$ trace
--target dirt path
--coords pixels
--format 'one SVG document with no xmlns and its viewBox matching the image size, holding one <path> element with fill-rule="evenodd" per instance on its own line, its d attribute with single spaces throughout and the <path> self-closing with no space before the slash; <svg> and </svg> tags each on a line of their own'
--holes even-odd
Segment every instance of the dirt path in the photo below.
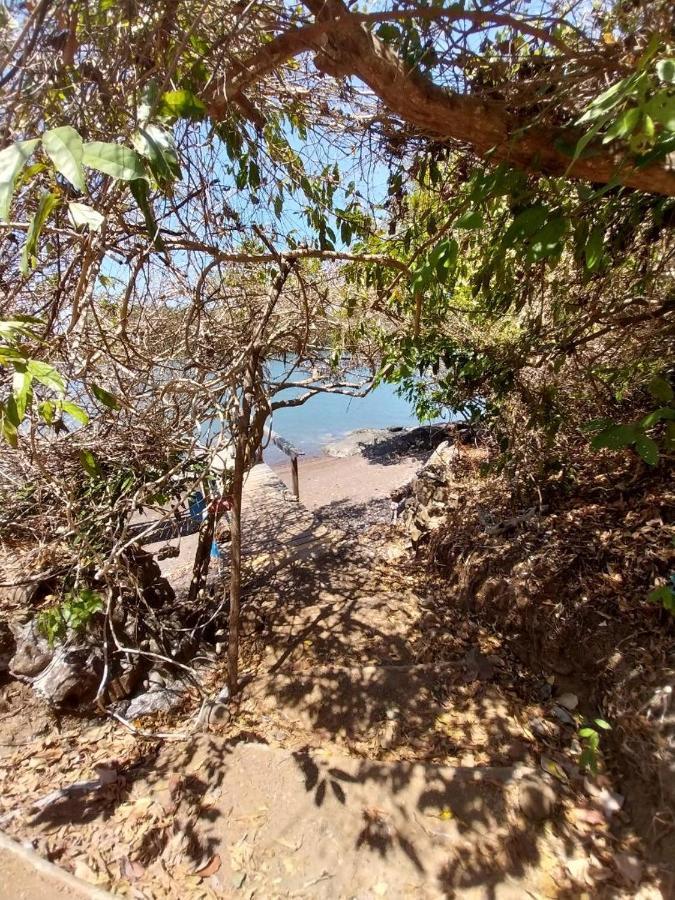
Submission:
<svg viewBox="0 0 675 900">
<path fill-rule="evenodd" d="M 583 793 L 583 780 L 567 750 L 575 732 L 555 719 L 551 682 L 521 666 L 505 640 L 453 606 L 442 584 L 414 565 L 403 545 L 381 527 L 358 541 L 346 539 L 320 562 L 291 566 L 248 584 L 243 611 L 244 689 L 223 718 L 211 724 L 211 733 L 184 741 L 140 740 L 105 723 L 72 724 L 59 735 L 53 729 L 0 756 L 4 792 L 0 810 L 25 809 L 6 826 L 15 836 L 34 839 L 40 852 L 95 883 L 139 897 L 479 898 L 603 896 L 625 896 L 626 880 L 612 862 L 629 833 L 614 795 L 600 782 L 600 798 Z M 30 803 L 50 787 L 106 773 L 102 788 L 52 806 L 41 815 L 30 814 Z M 145 728 L 190 730 L 197 700 L 182 718 L 142 723 Z M 205 688 L 216 691 L 225 680 L 222 666 Z"/>
</svg>

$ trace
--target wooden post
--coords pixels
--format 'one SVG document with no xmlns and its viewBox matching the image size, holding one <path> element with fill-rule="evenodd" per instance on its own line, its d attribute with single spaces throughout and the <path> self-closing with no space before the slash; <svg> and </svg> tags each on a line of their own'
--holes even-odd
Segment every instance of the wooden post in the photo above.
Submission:
<svg viewBox="0 0 675 900">
<path fill-rule="evenodd" d="M 299 481 L 298 458 L 295 454 L 291 458 L 293 492 L 297 500 L 299 500 Z"/>
</svg>

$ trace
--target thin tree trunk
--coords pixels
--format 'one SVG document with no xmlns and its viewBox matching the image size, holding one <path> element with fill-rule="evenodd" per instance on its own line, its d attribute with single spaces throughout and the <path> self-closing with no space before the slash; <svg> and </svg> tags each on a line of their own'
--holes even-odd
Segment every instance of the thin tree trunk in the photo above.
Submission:
<svg viewBox="0 0 675 900">
<path fill-rule="evenodd" d="M 237 443 L 231 495 L 232 499 L 230 543 L 230 577 L 229 596 L 230 600 L 228 642 L 228 685 L 232 696 L 236 692 L 238 680 L 239 632 L 241 581 L 241 518 L 243 483 L 245 463 L 245 448 L 246 434 L 237 436 Z"/>
<path fill-rule="evenodd" d="M 210 554 L 215 528 L 215 510 L 211 503 L 206 517 L 200 527 L 198 543 L 195 555 L 192 578 L 188 594 L 188 606 L 191 607 L 197 599 L 200 589 L 205 582 L 208 575 L 210 563 Z"/>
</svg>

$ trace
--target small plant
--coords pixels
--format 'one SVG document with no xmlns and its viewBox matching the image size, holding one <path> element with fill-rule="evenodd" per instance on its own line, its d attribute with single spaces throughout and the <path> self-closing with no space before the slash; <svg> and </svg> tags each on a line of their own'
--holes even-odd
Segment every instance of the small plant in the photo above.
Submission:
<svg viewBox="0 0 675 900">
<path fill-rule="evenodd" d="M 675 409 L 673 405 L 673 389 L 665 379 L 656 377 L 650 382 L 648 389 L 653 398 L 661 403 L 659 407 L 652 410 L 640 421 L 624 424 L 618 424 L 606 419 L 593 420 L 583 427 L 586 432 L 597 432 L 590 443 L 594 449 L 604 449 L 617 450 L 631 447 L 648 465 L 656 465 L 661 454 L 670 453 L 675 449 Z M 661 425 L 661 433 L 652 438 L 647 432 Z"/>
<path fill-rule="evenodd" d="M 611 726 L 604 719 L 596 718 L 591 725 L 586 725 L 579 729 L 578 733 L 583 743 L 582 752 L 580 758 L 580 766 L 594 774 L 597 774 L 600 755 L 600 746 L 601 730 L 611 730 Z"/>
<path fill-rule="evenodd" d="M 655 588 L 648 594 L 648 602 L 659 603 L 675 617 L 675 573 L 670 576 L 670 582 Z"/>
<path fill-rule="evenodd" d="M 62 603 L 41 612 L 37 618 L 37 627 L 47 639 L 50 647 L 57 641 L 62 641 L 69 630 L 78 631 L 85 627 L 93 615 L 102 610 L 103 602 L 99 594 L 89 588 L 85 588 L 76 593 L 69 592 Z"/>
</svg>

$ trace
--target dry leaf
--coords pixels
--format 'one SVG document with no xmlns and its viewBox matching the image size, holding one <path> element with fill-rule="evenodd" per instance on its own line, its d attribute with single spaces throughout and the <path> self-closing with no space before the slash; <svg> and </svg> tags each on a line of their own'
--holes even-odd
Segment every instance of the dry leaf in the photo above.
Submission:
<svg viewBox="0 0 675 900">
<path fill-rule="evenodd" d="M 216 853 L 206 864 L 195 870 L 192 874 L 204 878 L 206 878 L 218 872 L 221 866 L 221 857 Z"/>
</svg>

